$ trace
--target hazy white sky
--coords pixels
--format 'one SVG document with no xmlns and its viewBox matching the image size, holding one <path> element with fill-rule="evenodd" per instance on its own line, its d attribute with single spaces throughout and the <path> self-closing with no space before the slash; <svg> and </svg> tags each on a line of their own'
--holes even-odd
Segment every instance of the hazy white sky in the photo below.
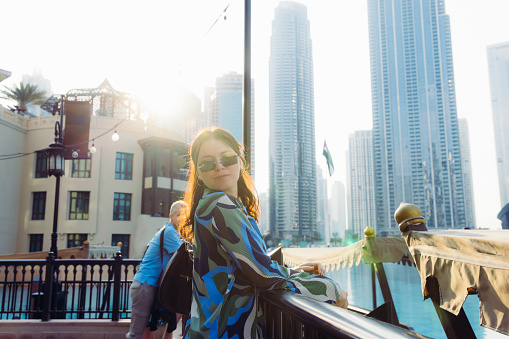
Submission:
<svg viewBox="0 0 509 339">
<path fill-rule="evenodd" d="M 231 71 L 243 72 L 243 0 L 131 1 L 107 1 L 91 0 L 79 4 L 67 1 L 16 0 L 3 3 L 0 21 L 0 68 L 11 71 L 13 76 L 1 83 L 6 86 L 21 79 L 22 74 L 31 74 L 34 66 L 40 67 L 45 77 L 50 79 L 54 93 L 64 93 L 74 88 L 97 87 L 106 77 L 116 89 L 132 93 L 163 109 L 171 100 L 171 90 L 177 84 L 185 85 L 203 101 L 203 87 L 214 85 L 215 78 Z M 325 169 L 325 160 L 321 153 L 324 138 L 333 157 L 336 171 L 329 181 L 346 181 L 345 155 L 348 145 L 348 135 L 354 131 L 372 128 L 368 29 L 366 0 L 298 0 L 308 7 L 308 17 L 311 23 L 315 74 L 316 162 Z M 475 202 L 478 227 L 500 228 L 500 221 L 495 217 L 500 209 L 487 65 L 486 46 L 509 41 L 507 18 L 509 0 L 445 0 L 446 11 L 451 17 L 453 52 L 459 118 L 467 118 L 470 130 Z M 267 189 L 268 163 L 268 60 L 270 52 L 271 25 L 278 0 L 252 1 L 252 76 L 255 82 L 256 152 L 257 186 L 260 192 Z M 229 3 L 226 19 L 220 18 L 210 32 L 206 32 Z"/>
</svg>

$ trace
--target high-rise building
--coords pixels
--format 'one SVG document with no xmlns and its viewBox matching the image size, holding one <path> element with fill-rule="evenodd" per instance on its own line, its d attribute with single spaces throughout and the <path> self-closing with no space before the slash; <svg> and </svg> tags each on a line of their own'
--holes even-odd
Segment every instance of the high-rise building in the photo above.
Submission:
<svg viewBox="0 0 509 339">
<path fill-rule="evenodd" d="M 383 235 L 399 232 L 393 216 L 401 202 L 413 203 L 420 207 L 427 221 L 428 228 L 445 227 L 464 227 L 466 219 L 460 152 L 449 16 L 445 12 L 444 0 L 418 0 L 414 1 L 392 0 L 368 0 L 368 11 L 370 46 L 372 101 L 376 220 L 378 231 Z"/>
<path fill-rule="evenodd" d="M 310 34 L 310 24 L 307 18 L 307 7 L 298 3 L 282 1 L 275 10 L 275 15 L 272 25 L 271 48 L 269 63 L 269 98 L 270 120 L 269 152 L 271 224 L 271 232 L 274 236 L 288 239 L 313 235 L 316 230 L 316 176 L 314 106 L 314 91 L 312 45 Z"/>
<path fill-rule="evenodd" d="M 335 181 L 332 186 L 330 201 L 331 227 L 330 235 L 336 238 L 340 237 L 344 237 L 347 223 L 346 202 L 345 185 L 339 181 Z"/>
<path fill-rule="evenodd" d="M 175 132 L 183 136 L 186 144 L 191 143 L 196 135 L 202 128 L 208 126 L 204 124 L 205 119 L 201 107 L 201 101 L 194 93 L 183 86 L 177 86 L 173 91 L 170 96 L 176 99 L 168 105 L 164 115 L 156 121 L 157 125 Z"/>
<path fill-rule="evenodd" d="M 204 105 L 203 109 L 204 117 L 204 126 L 208 126 L 217 125 L 217 122 L 213 123 L 212 120 L 212 111 L 213 99 L 215 91 L 215 87 L 211 86 L 209 87 L 205 87 L 204 90 L 204 99 L 203 101 Z"/>
<path fill-rule="evenodd" d="M 317 228 L 314 236 L 315 240 L 321 239 L 328 243 L 330 238 L 331 232 L 331 219 L 329 211 L 329 203 L 327 185 L 327 180 L 323 174 L 323 170 L 317 165 L 317 179 L 316 183 L 317 191 L 317 216 L 316 220 Z"/>
<path fill-rule="evenodd" d="M 357 131 L 349 135 L 348 168 L 348 184 L 349 214 L 349 229 L 351 234 L 357 234 L 361 239 L 363 236 L 363 231 L 368 225 L 377 231 L 375 215 L 374 180 L 373 165 L 373 151 L 372 147 L 373 143 L 372 132 L 370 129 L 365 131 Z"/>
<path fill-rule="evenodd" d="M 210 88 L 204 92 L 209 97 L 204 99 L 209 101 L 206 105 L 206 110 L 210 124 L 225 129 L 233 135 L 237 141 L 243 143 L 243 75 L 235 72 L 231 72 L 222 76 L 216 78 L 215 89 L 212 93 Z M 250 166 L 251 170 L 251 174 L 254 178 L 254 173 L 255 163 L 254 159 L 255 149 L 255 123 L 254 119 L 255 115 L 254 104 L 254 81 L 251 79 L 251 162 Z"/>
<path fill-rule="evenodd" d="M 509 201 L 509 42 L 493 45 L 487 47 L 492 107 L 497 163 L 501 206 L 505 206 Z"/>
<path fill-rule="evenodd" d="M 458 119 L 458 123 L 460 139 L 461 152 L 461 156 L 465 197 L 466 218 L 466 222 L 465 226 L 471 228 L 476 228 L 475 206 L 474 201 L 473 187 L 472 172 L 470 148 L 469 135 L 469 129 L 467 120 L 465 118 L 461 119 Z"/>
</svg>

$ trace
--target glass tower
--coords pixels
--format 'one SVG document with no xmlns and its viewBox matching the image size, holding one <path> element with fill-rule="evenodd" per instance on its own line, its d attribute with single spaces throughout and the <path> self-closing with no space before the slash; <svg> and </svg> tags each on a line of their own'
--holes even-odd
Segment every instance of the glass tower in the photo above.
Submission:
<svg viewBox="0 0 509 339">
<path fill-rule="evenodd" d="M 427 222 L 428 228 L 441 227 L 464 227 L 466 220 L 457 115 L 449 16 L 445 13 L 444 0 L 368 0 L 368 13 L 369 25 L 373 119 L 373 142 L 375 185 L 376 224 L 380 235 L 400 234 L 393 216 L 401 202 L 413 203 L 420 207 Z"/>
<path fill-rule="evenodd" d="M 243 143 L 243 75 L 233 71 L 216 78 L 215 89 L 209 88 L 205 91 L 206 98 L 205 99 L 206 105 L 205 109 L 210 125 L 221 127 L 231 133 L 237 141 Z M 255 123 L 254 119 L 255 115 L 254 96 L 254 81 L 252 78 L 251 83 L 251 158 L 250 166 L 251 174 L 254 181 L 255 171 Z"/>
<path fill-rule="evenodd" d="M 270 184 L 270 227 L 273 236 L 290 240 L 298 236 L 302 240 L 307 240 L 316 232 L 316 203 L 317 199 L 316 184 L 315 135 L 314 116 L 314 88 L 312 50 L 312 42 L 310 36 L 310 24 L 307 18 L 307 9 L 304 5 L 292 2 L 281 2 L 275 10 L 275 15 L 272 25 L 271 48 L 269 63 L 269 84 L 270 126 L 269 148 Z"/>
<path fill-rule="evenodd" d="M 472 170 L 471 161 L 470 144 L 469 129 L 467 120 L 464 118 L 458 120 L 459 133 L 461 142 L 461 156 L 463 176 L 464 191 L 465 195 L 466 217 L 466 222 L 465 226 L 472 229 L 476 227 L 475 207 L 474 200 L 473 187 Z"/>
<path fill-rule="evenodd" d="M 362 239 L 364 229 L 367 225 L 377 231 L 377 225 L 375 221 L 375 210 L 373 172 L 373 152 L 372 148 L 373 144 L 372 131 L 368 130 L 365 131 L 356 131 L 349 136 L 348 167 L 349 174 L 348 179 L 349 213 L 349 229 L 351 233 L 356 234 Z"/>
<path fill-rule="evenodd" d="M 497 163 L 500 197 L 502 207 L 509 202 L 509 42 L 488 46 L 488 60 L 491 95 L 492 109 L 494 128 Z"/>
</svg>

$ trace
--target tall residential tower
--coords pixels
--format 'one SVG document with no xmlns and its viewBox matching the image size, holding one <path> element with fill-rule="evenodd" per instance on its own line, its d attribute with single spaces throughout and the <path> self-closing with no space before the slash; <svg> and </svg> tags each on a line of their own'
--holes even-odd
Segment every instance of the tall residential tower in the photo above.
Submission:
<svg viewBox="0 0 509 339">
<path fill-rule="evenodd" d="M 206 96 L 204 100 L 205 106 L 206 118 L 210 125 L 218 126 L 228 131 L 234 136 L 236 140 L 242 143 L 244 134 L 243 129 L 243 75 L 233 71 L 216 78 L 215 87 L 206 89 L 205 94 Z M 254 80 L 251 80 L 251 161 L 250 166 L 251 172 L 251 176 L 254 177 L 255 170 L 255 124 L 254 119 L 255 115 L 254 96 Z"/>
<path fill-rule="evenodd" d="M 501 206 L 509 203 L 509 42 L 505 42 L 497 45 L 488 46 L 488 60 L 490 83 L 495 140 L 499 186 Z"/>
<path fill-rule="evenodd" d="M 460 136 L 462 169 L 463 173 L 463 180 L 465 197 L 466 224 L 463 225 L 472 229 L 477 227 L 476 226 L 475 207 L 473 189 L 472 168 L 471 161 L 470 144 L 469 129 L 467 120 L 465 118 L 461 119 L 458 119 L 459 132 Z"/>
<path fill-rule="evenodd" d="M 316 174 L 314 108 L 314 89 L 312 47 L 310 35 L 310 24 L 307 18 L 307 8 L 301 4 L 283 1 L 275 10 L 275 17 L 272 25 L 271 50 L 269 65 L 270 138 L 269 142 L 270 190 L 270 222 L 272 235 L 285 239 L 291 239 L 297 236 L 302 239 L 313 235 L 316 230 Z"/>
<path fill-rule="evenodd" d="M 421 208 L 429 228 L 442 227 L 464 227 L 466 221 L 458 126 L 449 16 L 445 12 L 444 0 L 368 0 L 372 97 L 376 219 L 378 230 L 381 235 L 399 234 L 393 215 L 401 202 L 413 203 Z"/>
<path fill-rule="evenodd" d="M 349 219 L 348 228 L 352 234 L 357 234 L 361 240 L 364 230 L 367 226 L 371 227 L 377 231 L 377 225 L 375 220 L 376 214 L 374 194 L 373 155 L 372 145 L 373 147 L 372 130 L 367 130 L 363 131 L 357 131 L 349 135 L 348 168 L 348 181 Z"/>
</svg>

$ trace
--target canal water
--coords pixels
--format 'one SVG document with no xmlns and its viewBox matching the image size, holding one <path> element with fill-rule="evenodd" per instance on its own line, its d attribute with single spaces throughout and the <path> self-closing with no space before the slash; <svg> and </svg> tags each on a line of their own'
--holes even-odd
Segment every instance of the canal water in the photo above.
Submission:
<svg viewBox="0 0 509 339">
<path fill-rule="evenodd" d="M 432 304 L 431 300 L 423 300 L 420 284 L 420 277 L 415 267 L 391 263 L 384 263 L 385 270 L 397 313 L 400 322 L 413 327 L 416 332 L 432 338 L 446 338 L 440 322 Z M 353 266 L 326 273 L 326 275 L 339 283 L 349 294 L 349 303 L 356 306 L 371 310 L 373 306 L 370 265 L 361 262 L 360 266 Z M 495 339 L 508 337 L 479 325 L 479 301 L 477 295 L 469 295 L 466 300 L 463 307 L 477 338 Z M 377 306 L 383 304 L 383 297 L 377 280 Z"/>
</svg>

